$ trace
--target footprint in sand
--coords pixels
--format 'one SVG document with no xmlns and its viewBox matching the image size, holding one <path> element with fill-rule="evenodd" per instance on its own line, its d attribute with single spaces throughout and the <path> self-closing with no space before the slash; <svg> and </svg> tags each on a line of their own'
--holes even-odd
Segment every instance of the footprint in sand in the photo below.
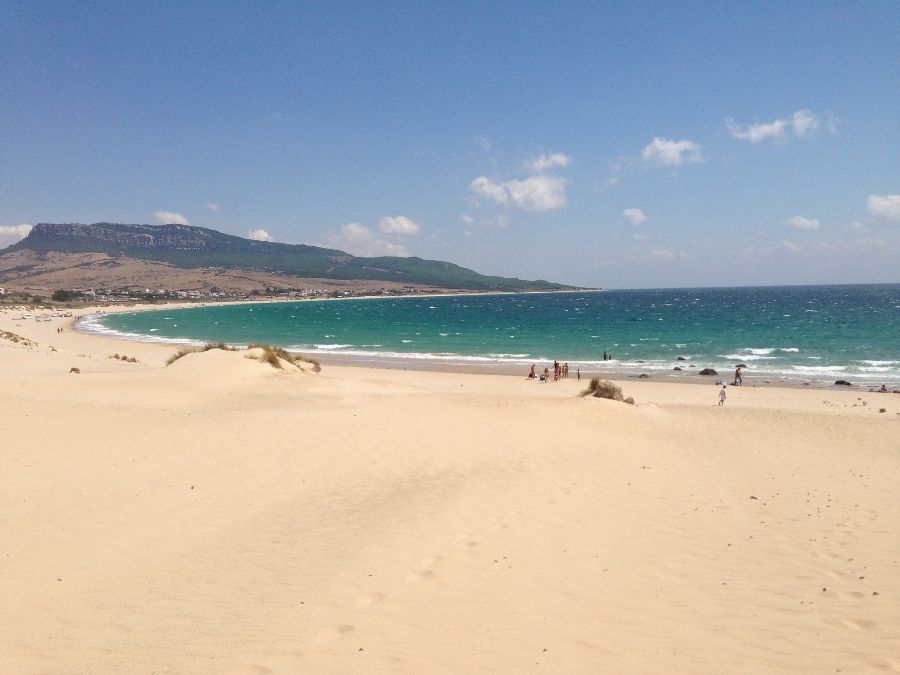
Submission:
<svg viewBox="0 0 900 675">
<path fill-rule="evenodd" d="M 864 620 L 845 618 L 841 618 L 834 621 L 830 621 L 830 623 L 838 625 L 855 632 L 866 632 L 877 626 L 876 622 Z"/>
<path fill-rule="evenodd" d="M 843 591 L 838 593 L 838 596 L 844 599 L 860 599 L 866 597 L 866 593 L 858 591 Z"/>
<path fill-rule="evenodd" d="M 333 628 L 327 629 L 319 633 L 316 637 L 316 642 L 323 643 L 332 641 L 353 632 L 355 629 L 354 625 L 342 624 Z"/>
<path fill-rule="evenodd" d="M 434 572 L 431 570 L 418 570 L 406 575 L 405 580 L 408 583 L 412 583 L 424 581 L 432 579 L 434 576 Z"/>
<path fill-rule="evenodd" d="M 358 596 L 356 599 L 354 604 L 356 608 L 366 608 L 384 601 L 385 595 L 381 593 L 366 593 Z"/>
<path fill-rule="evenodd" d="M 270 675 L 274 672 L 270 669 L 259 665 L 247 665 L 245 666 L 240 666 L 230 670 L 226 671 L 227 675 Z"/>
</svg>

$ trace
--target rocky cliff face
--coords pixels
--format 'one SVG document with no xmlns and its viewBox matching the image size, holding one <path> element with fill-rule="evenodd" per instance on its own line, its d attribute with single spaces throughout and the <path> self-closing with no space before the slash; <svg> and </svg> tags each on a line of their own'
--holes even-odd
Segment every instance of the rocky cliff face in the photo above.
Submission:
<svg viewBox="0 0 900 675">
<path fill-rule="evenodd" d="M 104 242 L 118 248 L 127 249 L 136 248 L 143 249 L 162 248 L 172 250 L 205 250 L 212 240 L 211 233 L 199 228 L 174 224 L 156 226 L 148 225 L 124 225 L 104 223 L 89 224 L 58 224 L 38 223 L 32 230 L 28 238 L 34 244 L 44 241 L 57 244 L 67 240 L 72 242 L 76 247 L 87 242 Z"/>
</svg>

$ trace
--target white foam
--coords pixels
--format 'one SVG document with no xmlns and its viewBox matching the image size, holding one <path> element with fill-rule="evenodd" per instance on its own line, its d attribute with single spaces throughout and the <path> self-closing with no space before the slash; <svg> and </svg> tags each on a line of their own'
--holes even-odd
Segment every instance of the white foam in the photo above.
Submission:
<svg viewBox="0 0 900 675">
<path fill-rule="evenodd" d="M 314 348 L 321 350 L 329 350 L 346 349 L 355 345 L 349 344 L 316 344 Z"/>
<path fill-rule="evenodd" d="M 791 365 L 791 369 L 799 372 L 808 373 L 842 373 L 846 371 L 845 366 L 809 366 Z"/>
</svg>

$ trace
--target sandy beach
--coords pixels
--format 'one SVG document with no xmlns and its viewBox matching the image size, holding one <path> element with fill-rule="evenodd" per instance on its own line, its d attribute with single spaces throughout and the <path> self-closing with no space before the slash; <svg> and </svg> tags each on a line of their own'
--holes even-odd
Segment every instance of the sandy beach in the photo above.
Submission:
<svg viewBox="0 0 900 675">
<path fill-rule="evenodd" d="M 578 397 L 586 382 L 536 383 L 515 376 L 373 369 L 326 365 L 320 374 L 276 370 L 237 351 L 190 354 L 166 368 L 173 346 L 122 341 L 73 331 L 70 318 L 38 322 L 2 309 L 0 328 L 32 342 L 0 339 L 0 466 L 4 478 L 0 530 L 0 673 L 510 673 L 687 672 L 691 673 L 900 672 L 900 395 L 778 387 L 730 387 L 727 405 L 718 406 L 716 385 L 628 380 L 619 383 L 638 405 Z"/>
</svg>

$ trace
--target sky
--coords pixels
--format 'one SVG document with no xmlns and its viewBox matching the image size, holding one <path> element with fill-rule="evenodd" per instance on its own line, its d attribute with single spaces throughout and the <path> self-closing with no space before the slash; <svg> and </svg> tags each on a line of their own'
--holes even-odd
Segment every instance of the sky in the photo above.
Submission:
<svg viewBox="0 0 900 675">
<path fill-rule="evenodd" d="M 410 255 L 453 262 L 484 273 L 610 288 L 900 282 L 900 2 L 508 2 L 397 3 L 387 2 L 4 2 L 0 3 L 0 247 L 15 242 L 37 222 L 187 223 L 256 239 L 330 246 L 359 255 Z"/>
</svg>

